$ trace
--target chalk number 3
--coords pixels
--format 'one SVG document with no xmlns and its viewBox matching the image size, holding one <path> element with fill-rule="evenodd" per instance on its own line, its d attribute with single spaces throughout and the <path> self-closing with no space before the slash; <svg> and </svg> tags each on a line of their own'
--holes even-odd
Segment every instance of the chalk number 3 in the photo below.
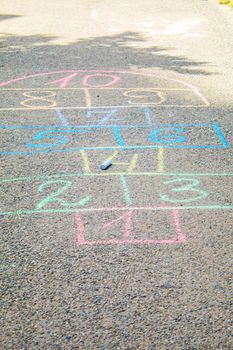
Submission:
<svg viewBox="0 0 233 350">
<path fill-rule="evenodd" d="M 177 183 L 180 184 L 184 183 L 184 185 L 180 187 L 171 188 L 171 192 L 179 193 L 184 194 L 185 192 L 190 193 L 191 191 L 194 195 L 193 196 L 189 198 L 185 198 L 175 199 L 168 195 L 160 195 L 160 197 L 163 201 L 173 203 L 185 203 L 202 199 L 207 197 L 209 193 L 199 188 L 200 183 L 197 179 L 183 178 L 178 178 L 180 179 L 176 179 L 165 181 L 164 184 L 167 185 L 173 184 Z"/>
</svg>

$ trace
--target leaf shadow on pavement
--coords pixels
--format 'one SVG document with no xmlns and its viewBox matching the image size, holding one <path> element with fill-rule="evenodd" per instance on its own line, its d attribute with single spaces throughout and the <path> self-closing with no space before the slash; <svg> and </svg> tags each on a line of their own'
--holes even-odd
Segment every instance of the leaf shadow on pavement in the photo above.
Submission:
<svg viewBox="0 0 233 350">
<path fill-rule="evenodd" d="M 74 69 L 119 68 L 135 69 L 146 68 L 157 68 L 171 71 L 183 74 L 202 75 L 216 74 L 208 71 L 206 69 L 210 63 L 201 61 L 196 61 L 188 59 L 187 57 L 172 55 L 167 48 L 158 46 L 144 47 L 148 44 L 146 38 L 139 33 L 135 32 L 125 32 L 118 35 L 106 36 L 95 38 L 82 39 L 76 42 L 63 45 L 51 42 L 57 37 L 40 35 L 27 36 L 3 35 L 0 42 L 1 68 L 11 65 L 14 70 L 25 72 L 56 70 L 59 69 Z"/>
</svg>

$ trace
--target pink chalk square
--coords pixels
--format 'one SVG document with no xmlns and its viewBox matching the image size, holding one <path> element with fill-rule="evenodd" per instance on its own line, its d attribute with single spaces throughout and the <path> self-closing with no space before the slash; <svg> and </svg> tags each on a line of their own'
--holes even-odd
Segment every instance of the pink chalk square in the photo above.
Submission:
<svg viewBox="0 0 233 350">
<path fill-rule="evenodd" d="M 149 207 L 151 208 L 119 208 L 94 210 L 86 212 L 84 211 L 77 212 L 76 217 L 77 233 L 76 240 L 77 246 L 92 245 L 145 245 L 166 244 L 171 245 L 184 243 L 186 240 L 185 234 L 181 230 L 179 213 L 179 209 L 161 210 Z"/>
</svg>

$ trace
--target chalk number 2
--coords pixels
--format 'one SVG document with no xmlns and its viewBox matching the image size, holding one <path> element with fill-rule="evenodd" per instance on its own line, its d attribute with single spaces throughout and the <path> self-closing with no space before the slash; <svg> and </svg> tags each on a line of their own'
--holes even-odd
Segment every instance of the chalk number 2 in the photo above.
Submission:
<svg viewBox="0 0 233 350">
<path fill-rule="evenodd" d="M 63 180 L 51 180 L 41 184 L 38 189 L 38 191 L 43 193 L 46 188 L 49 188 L 55 184 L 55 186 L 60 185 L 58 188 L 36 205 L 36 209 L 42 209 L 47 205 L 50 203 L 56 202 L 60 204 L 61 206 L 66 208 L 83 206 L 84 205 L 89 202 L 90 198 L 90 196 L 82 197 L 79 201 L 75 202 L 68 202 L 62 198 L 58 197 L 61 195 L 71 186 L 73 185 L 71 181 Z"/>
<path fill-rule="evenodd" d="M 179 187 L 172 187 L 170 191 L 174 193 L 180 193 L 184 195 L 185 193 L 189 194 L 190 192 L 193 193 L 192 197 L 188 198 L 176 198 L 178 199 L 172 198 L 174 196 L 164 195 L 160 195 L 160 197 L 163 201 L 173 203 L 185 203 L 205 198 L 208 196 L 208 192 L 205 191 L 197 187 L 201 186 L 200 185 L 200 183 L 197 179 L 183 178 L 178 178 L 180 179 L 176 179 L 165 181 L 164 184 L 169 186 L 171 184 L 184 184 L 183 186 Z"/>
</svg>

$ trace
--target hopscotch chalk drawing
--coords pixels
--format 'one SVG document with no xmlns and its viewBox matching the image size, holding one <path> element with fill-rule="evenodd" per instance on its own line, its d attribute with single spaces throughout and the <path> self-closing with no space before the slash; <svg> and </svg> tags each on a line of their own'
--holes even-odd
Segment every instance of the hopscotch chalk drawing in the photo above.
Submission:
<svg viewBox="0 0 233 350">
<path fill-rule="evenodd" d="M 2 147 L 0 154 L 10 162 L 11 157 L 24 156 L 32 157 L 41 154 L 46 156 L 56 153 L 73 153 L 79 167 L 78 172 L 53 173 L 43 176 L 35 174 L 1 179 L 0 183 L 3 199 L 0 215 L 24 215 L 54 213 L 74 213 L 77 230 L 76 242 L 78 246 L 129 244 L 135 245 L 182 244 L 187 240 L 182 228 L 182 212 L 187 209 L 192 210 L 229 210 L 233 208 L 228 191 L 222 188 L 222 180 L 228 187 L 232 182 L 233 173 L 208 172 L 166 172 L 165 158 L 167 151 L 181 152 L 185 150 L 199 152 L 199 156 L 208 151 L 226 150 L 232 146 L 221 124 L 215 120 L 204 121 L 201 114 L 191 124 L 187 117 L 190 110 L 202 113 L 210 104 L 197 88 L 183 81 L 159 75 L 132 71 L 96 70 L 70 70 L 33 74 L 0 83 L 0 91 L 3 103 L 0 109 L 1 124 L 0 129 Z M 107 170 L 101 171 L 95 162 L 100 164 L 106 159 L 111 160 L 113 166 Z M 106 180 L 112 184 L 106 197 L 101 196 L 106 186 Z M 20 199 L 16 201 L 9 197 L 9 188 L 12 193 L 20 193 Z M 177 111 L 176 122 L 170 122 L 170 111 Z M 31 201 L 27 200 L 27 193 L 31 193 Z M 148 162 L 140 161 L 144 156 Z"/>
</svg>

